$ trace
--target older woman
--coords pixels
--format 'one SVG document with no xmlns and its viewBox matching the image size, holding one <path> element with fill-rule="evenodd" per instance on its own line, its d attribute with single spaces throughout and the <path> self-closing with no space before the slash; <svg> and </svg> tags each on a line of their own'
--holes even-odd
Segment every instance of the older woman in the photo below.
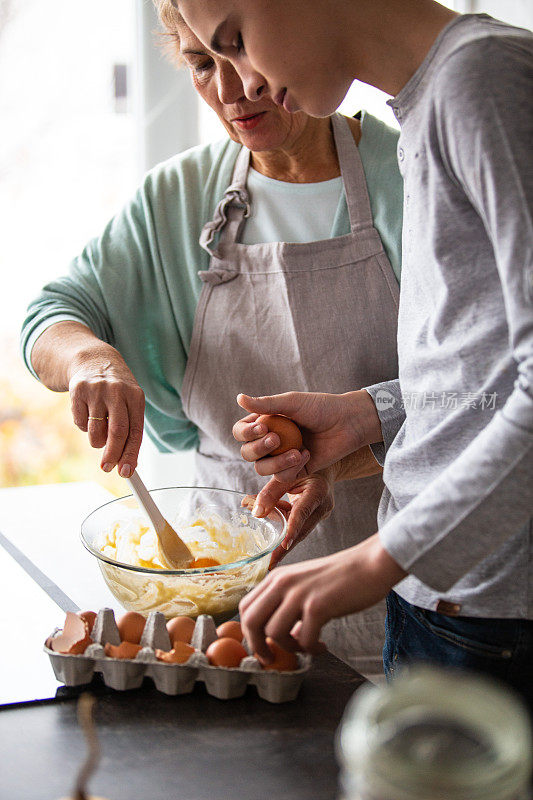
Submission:
<svg viewBox="0 0 533 800">
<path fill-rule="evenodd" d="M 31 306 L 22 332 L 26 364 L 42 382 L 55 391 L 70 391 L 74 420 L 95 447 L 103 447 L 102 468 L 128 477 L 136 464 L 143 426 L 162 451 L 196 447 L 196 482 L 256 493 L 264 482 L 242 461 L 231 431 L 240 414 L 234 398 L 243 386 L 254 395 L 294 388 L 307 391 L 325 387 L 334 393 L 397 376 L 396 339 L 402 188 L 395 162 L 396 134 L 367 113 L 354 120 L 337 115 L 322 119 L 287 112 L 267 97 L 251 103 L 231 63 L 201 45 L 168 2 L 159 2 L 160 12 L 200 95 L 215 110 L 229 135 L 224 141 L 188 151 L 151 170 L 134 199 L 73 262 L 68 275 L 46 286 Z M 373 532 L 382 483 L 370 450 L 357 485 L 337 493 L 335 521 L 324 522 L 297 552 L 298 559 L 327 554 L 356 543 Z M 325 637 L 333 651 L 363 670 L 378 671 L 384 616 L 380 609 L 355 622 L 339 621 Z M 302 517 L 326 514 L 329 474 L 323 473 L 295 486 L 292 498 Z"/>
</svg>

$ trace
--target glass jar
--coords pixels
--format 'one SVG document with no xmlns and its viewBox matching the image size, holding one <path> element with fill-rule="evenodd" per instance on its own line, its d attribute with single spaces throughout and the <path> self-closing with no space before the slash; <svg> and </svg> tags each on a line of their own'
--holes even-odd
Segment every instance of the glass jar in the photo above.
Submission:
<svg viewBox="0 0 533 800">
<path fill-rule="evenodd" d="M 392 682 L 381 686 L 365 685 L 358 690 L 348 705 L 337 733 L 336 748 L 341 770 L 341 800 L 526 800 L 530 797 L 528 789 L 532 763 L 532 737 L 528 713 L 517 697 L 504 687 L 486 678 L 467 673 L 425 666 L 406 670 Z"/>
</svg>

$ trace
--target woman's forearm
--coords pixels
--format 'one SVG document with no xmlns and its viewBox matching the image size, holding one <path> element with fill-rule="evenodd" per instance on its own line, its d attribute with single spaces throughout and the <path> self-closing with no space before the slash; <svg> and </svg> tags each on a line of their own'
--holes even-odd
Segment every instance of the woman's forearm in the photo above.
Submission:
<svg viewBox="0 0 533 800">
<path fill-rule="evenodd" d="M 87 432 L 91 446 L 98 449 L 104 448 L 101 460 L 102 469 L 107 473 L 117 466 L 122 477 L 130 477 L 136 465 L 143 432 L 145 398 L 141 388 L 119 352 L 110 345 L 102 341 L 85 325 L 72 321 L 64 321 L 55 324 L 43 332 L 34 345 L 31 356 L 32 365 L 40 380 L 49 388 L 55 391 L 69 391 L 74 422 L 82 431 Z"/>
<path fill-rule="evenodd" d="M 350 480 L 371 476 L 382 472 L 382 468 L 375 458 L 370 446 L 366 445 L 353 453 L 337 462 L 329 468 L 331 479 L 335 482 Z"/>
<path fill-rule="evenodd" d="M 383 472 L 382 467 L 377 461 L 369 445 L 382 441 L 382 433 L 380 420 L 372 397 L 364 390 L 358 390 L 346 394 L 353 404 L 354 412 L 357 417 L 361 430 L 361 437 L 365 443 L 356 450 L 333 464 L 323 472 L 327 478 L 333 482 L 356 479 L 371 476 Z"/>
<path fill-rule="evenodd" d="M 80 367 L 93 363 L 101 369 L 109 362 L 115 361 L 124 363 L 122 357 L 115 348 L 99 339 L 87 326 L 75 321 L 62 321 L 51 326 L 42 333 L 36 341 L 31 352 L 31 360 L 33 368 L 43 384 L 53 391 L 62 392 L 68 391 L 71 378 Z"/>
</svg>

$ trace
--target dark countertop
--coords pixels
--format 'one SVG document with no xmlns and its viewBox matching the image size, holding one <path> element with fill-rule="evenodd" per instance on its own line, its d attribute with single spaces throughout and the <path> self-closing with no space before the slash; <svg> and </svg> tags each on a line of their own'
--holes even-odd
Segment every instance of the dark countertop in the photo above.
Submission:
<svg viewBox="0 0 533 800">
<path fill-rule="evenodd" d="M 112 693 L 96 681 L 97 702 L 95 716 L 102 756 L 97 772 L 89 783 L 90 791 L 110 800 L 323 800 L 337 797 L 337 767 L 334 751 L 334 736 L 347 702 L 363 679 L 345 664 L 328 654 L 316 658 L 295 701 L 277 705 L 261 700 L 252 686 L 242 698 L 222 701 L 208 695 L 202 683 L 189 695 L 170 697 L 156 691 L 148 678 L 140 690 Z M 85 752 L 84 738 L 78 725 L 75 699 L 58 699 L 42 703 L 5 707 L 0 713 L 0 736 L 3 764 L 0 798 L 8 800 L 57 800 L 68 795 Z"/>
</svg>

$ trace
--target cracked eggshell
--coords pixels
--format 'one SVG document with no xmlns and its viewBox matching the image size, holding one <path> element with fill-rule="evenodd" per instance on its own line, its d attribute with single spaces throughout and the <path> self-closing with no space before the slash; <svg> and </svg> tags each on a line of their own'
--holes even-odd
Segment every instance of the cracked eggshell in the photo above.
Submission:
<svg viewBox="0 0 533 800">
<path fill-rule="evenodd" d="M 80 655 L 84 653 L 88 645 L 93 641 L 90 637 L 88 631 L 88 623 L 73 612 L 67 612 L 63 629 L 58 631 L 56 635 L 47 640 L 49 648 L 53 651 L 58 653 L 76 655 Z"/>
<path fill-rule="evenodd" d="M 90 610 L 88 611 L 78 612 L 78 616 L 84 620 L 85 620 L 88 626 L 88 633 L 91 634 L 96 619 L 97 613 Z"/>
<path fill-rule="evenodd" d="M 114 659 L 129 660 L 134 660 L 142 648 L 140 644 L 123 641 L 120 645 L 116 646 L 107 643 L 104 648 L 106 657 Z"/>
<path fill-rule="evenodd" d="M 156 648 L 155 653 L 157 660 L 167 663 L 175 663 L 184 664 L 188 662 L 195 651 L 191 646 L 184 642 L 178 641 L 174 644 L 174 646 L 170 651 L 166 651 Z"/>
</svg>

